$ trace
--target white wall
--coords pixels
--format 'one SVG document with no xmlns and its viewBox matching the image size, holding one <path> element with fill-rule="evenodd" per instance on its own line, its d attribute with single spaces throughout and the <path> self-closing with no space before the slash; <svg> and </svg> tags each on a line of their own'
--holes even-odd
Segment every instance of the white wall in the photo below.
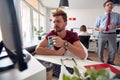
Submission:
<svg viewBox="0 0 120 80">
<path fill-rule="evenodd" d="M 96 18 L 100 15 L 104 13 L 104 9 L 103 8 L 99 9 L 66 9 L 63 11 L 67 12 L 68 16 L 68 18 L 73 17 L 77 19 L 75 21 L 71 20 L 73 21 L 69 20 L 68 21 L 67 29 L 75 27 L 75 28 L 79 28 L 80 26 L 84 24 L 85 25 L 89 28 L 93 28 L 95 23 Z M 115 6 L 113 10 L 114 11 L 120 13 L 120 6 Z"/>
<path fill-rule="evenodd" d="M 85 25 L 89 28 L 93 28 L 94 26 L 95 21 L 98 15 L 102 14 L 103 13 L 103 9 L 71 9 L 67 8 L 69 9 L 65 9 L 63 10 L 67 13 L 68 17 L 68 23 L 66 28 L 70 30 L 72 28 L 78 28 L 82 25 L 84 24 Z M 53 26 L 52 22 L 51 24 L 47 24 L 47 28 L 48 27 L 47 29 L 51 27 L 53 27 Z M 69 20 L 69 18 L 76 18 L 76 20 Z M 51 17 L 50 15 L 49 17 Z M 46 30 L 48 31 L 50 30 Z"/>
<path fill-rule="evenodd" d="M 104 9 L 102 6 L 101 9 L 71 9 L 67 8 L 69 9 L 64 9 L 64 11 L 68 14 L 68 18 L 76 18 L 76 20 L 75 21 L 71 20 L 73 21 L 68 20 L 68 24 L 66 28 L 70 30 L 70 29 L 74 27 L 74 28 L 78 28 L 82 25 L 84 24 L 85 25 L 89 28 L 94 28 L 95 21 L 98 16 L 104 13 Z M 50 28 L 53 27 L 52 23 L 48 22 L 46 25 L 47 29 L 46 27 L 47 31 L 49 31 Z M 115 6 L 113 10 L 113 11 L 118 12 L 120 13 L 120 6 Z M 47 21 L 51 18 L 50 14 L 51 13 L 47 12 L 48 17 L 47 15 Z M 49 11 L 51 11 L 50 9 Z"/>
<path fill-rule="evenodd" d="M 68 20 L 68 24 L 67 27 L 68 29 L 72 27 L 77 28 L 78 28 L 82 25 L 85 25 L 89 28 L 93 28 L 94 26 L 95 21 L 98 15 L 102 14 L 103 12 L 103 10 L 101 9 L 73 9 L 69 10 L 70 9 L 64 11 L 67 12 L 68 16 L 68 18 L 72 18 L 70 17 L 75 18 L 77 19 L 75 20 Z"/>
<path fill-rule="evenodd" d="M 115 6 L 113 10 L 114 11 L 120 13 L 120 4 L 119 6 Z"/>
</svg>

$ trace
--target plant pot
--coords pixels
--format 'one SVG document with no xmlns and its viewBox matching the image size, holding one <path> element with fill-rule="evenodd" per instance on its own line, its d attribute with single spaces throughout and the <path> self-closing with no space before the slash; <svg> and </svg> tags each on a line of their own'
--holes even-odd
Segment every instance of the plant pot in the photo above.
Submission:
<svg viewBox="0 0 120 80">
<path fill-rule="evenodd" d="M 38 36 L 38 40 L 41 40 L 41 36 Z"/>
</svg>

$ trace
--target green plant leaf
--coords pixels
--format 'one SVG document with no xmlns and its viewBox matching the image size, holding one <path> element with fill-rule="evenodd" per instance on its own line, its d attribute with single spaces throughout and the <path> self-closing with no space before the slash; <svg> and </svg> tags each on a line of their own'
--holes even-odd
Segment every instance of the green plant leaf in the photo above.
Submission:
<svg viewBox="0 0 120 80">
<path fill-rule="evenodd" d="M 79 77 L 80 77 L 80 73 L 77 67 L 75 65 L 73 69 L 75 74 Z"/>
<path fill-rule="evenodd" d="M 80 77 L 74 76 L 73 77 L 72 76 L 70 80 L 83 80 L 79 78 Z"/>
<path fill-rule="evenodd" d="M 99 69 L 101 70 L 97 70 L 97 75 L 104 75 L 108 77 L 109 77 L 109 75 L 106 69 Z"/>
<path fill-rule="evenodd" d="M 93 72 L 92 70 L 88 70 L 85 72 L 85 76 L 89 76 L 88 75 L 90 76 L 90 80 L 95 80 L 96 76 L 96 71 Z"/>
<path fill-rule="evenodd" d="M 64 74 L 63 75 L 63 80 L 70 80 L 70 76 L 68 76 Z"/>
<path fill-rule="evenodd" d="M 98 75 L 96 78 L 96 80 L 110 80 L 108 76 L 104 75 Z"/>
<path fill-rule="evenodd" d="M 70 76 L 67 76 L 64 74 L 65 79 L 63 80 L 120 80 L 120 74 L 118 74 L 111 79 L 110 78 L 109 74 L 107 70 L 108 69 L 104 69 L 96 70 L 95 68 L 91 68 L 91 70 L 86 70 L 83 76 L 81 78 L 79 71 L 77 67 L 72 68 L 74 69 L 74 75 Z"/>
</svg>

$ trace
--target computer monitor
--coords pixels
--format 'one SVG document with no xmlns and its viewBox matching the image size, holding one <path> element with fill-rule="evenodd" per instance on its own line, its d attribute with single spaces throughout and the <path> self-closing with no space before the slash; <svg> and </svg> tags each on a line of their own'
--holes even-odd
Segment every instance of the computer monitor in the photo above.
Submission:
<svg viewBox="0 0 120 80">
<path fill-rule="evenodd" d="M 81 28 L 71 28 L 73 32 L 77 32 L 79 35 L 80 29 Z M 87 28 L 87 32 L 91 35 L 93 34 L 93 28 Z"/>
<path fill-rule="evenodd" d="M 120 29 L 119 27 L 116 31 L 117 36 L 119 33 L 120 35 Z"/>
<path fill-rule="evenodd" d="M 87 32 L 91 35 L 93 34 L 93 28 L 87 28 Z"/>
<path fill-rule="evenodd" d="M 2 34 L 3 41 L 7 48 L 11 51 L 16 55 L 17 63 L 17 68 L 21 71 L 25 70 L 26 68 L 27 70 L 27 62 L 25 60 L 22 48 L 22 42 L 19 28 L 19 24 L 18 21 L 15 7 L 14 2 L 14 0 L 0 0 L 0 23 Z"/>
<path fill-rule="evenodd" d="M 113 0 L 113 3 L 116 5 L 120 5 L 120 0 Z"/>
</svg>

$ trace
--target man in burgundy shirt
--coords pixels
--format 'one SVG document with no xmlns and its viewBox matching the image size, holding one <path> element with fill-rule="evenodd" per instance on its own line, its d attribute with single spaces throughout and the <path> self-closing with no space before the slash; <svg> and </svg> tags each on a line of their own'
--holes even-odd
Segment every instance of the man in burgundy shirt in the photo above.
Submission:
<svg viewBox="0 0 120 80">
<path fill-rule="evenodd" d="M 79 37 L 78 37 L 77 33 L 71 31 L 65 30 L 65 28 L 67 24 L 67 14 L 63 11 L 60 9 L 56 9 L 56 10 L 53 14 L 54 21 L 53 19 L 54 25 L 54 30 L 51 31 L 47 34 L 45 39 L 37 46 L 35 51 L 37 55 L 38 54 L 51 55 L 57 55 L 61 56 L 59 55 L 64 55 L 68 49 L 72 54 L 73 54 L 82 59 L 85 59 L 87 55 L 86 54 L 83 47 L 80 43 Z M 47 42 L 49 42 L 48 37 L 51 36 L 52 36 L 52 41 L 54 42 L 53 47 L 55 49 L 50 49 L 47 47 L 49 43 Z"/>
</svg>

